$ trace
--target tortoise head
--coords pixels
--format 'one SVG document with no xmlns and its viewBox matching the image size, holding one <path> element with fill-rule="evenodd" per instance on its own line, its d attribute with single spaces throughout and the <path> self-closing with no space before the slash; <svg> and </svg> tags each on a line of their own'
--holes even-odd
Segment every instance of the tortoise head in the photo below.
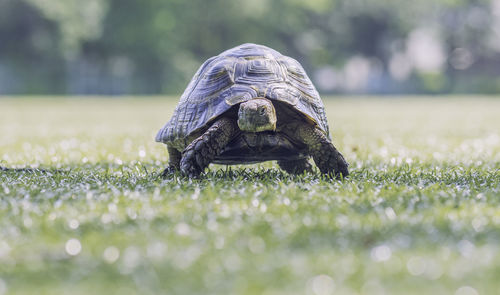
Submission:
<svg viewBox="0 0 500 295">
<path fill-rule="evenodd" d="M 276 130 L 276 121 L 277 121 L 275 109 L 271 101 L 265 98 L 255 98 L 240 104 L 238 115 L 238 119 L 237 123 L 239 127 L 242 131 L 249 132 L 274 131 Z"/>
</svg>

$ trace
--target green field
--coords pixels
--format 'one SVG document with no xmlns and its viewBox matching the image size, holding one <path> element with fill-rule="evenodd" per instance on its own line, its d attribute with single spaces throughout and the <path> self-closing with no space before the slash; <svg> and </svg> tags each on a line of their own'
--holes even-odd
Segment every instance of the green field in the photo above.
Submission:
<svg viewBox="0 0 500 295">
<path fill-rule="evenodd" d="M 317 174 L 292 177 L 280 171 L 275 163 L 230 167 L 213 165 L 203 179 L 191 180 L 176 177 L 163 181 L 157 174 L 166 164 L 168 156 L 164 145 L 153 142 L 155 133 L 169 118 L 177 101 L 171 97 L 119 99 L 73 98 L 0 98 L 0 165 L 12 167 L 32 166 L 47 169 L 52 173 L 0 172 L 0 294 L 314 294 L 448 294 L 461 295 L 498 294 L 500 281 L 500 99 L 475 97 L 338 98 L 324 99 L 335 144 L 350 164 L 351 176 L 343 181 L 330 181 Z"/>
</svg>

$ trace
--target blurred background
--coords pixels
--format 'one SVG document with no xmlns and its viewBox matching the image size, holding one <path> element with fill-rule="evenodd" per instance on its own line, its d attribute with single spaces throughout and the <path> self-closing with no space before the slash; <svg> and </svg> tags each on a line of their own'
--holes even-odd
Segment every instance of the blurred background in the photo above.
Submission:
<svg viewBox="0 0 500 295">
<path fill-rule="evenodd" d="M 227 49 L 246 42 L 258 43 L 269 46 L 300 61 L 320 92 L 326 94 L 415 94 L 474 93 L 487 94 L 500 93 L 500 0 L 281 0 L 167 0 L 0 0 L 0 94 L 180 94 L 203 61 Z"/>
</svg>

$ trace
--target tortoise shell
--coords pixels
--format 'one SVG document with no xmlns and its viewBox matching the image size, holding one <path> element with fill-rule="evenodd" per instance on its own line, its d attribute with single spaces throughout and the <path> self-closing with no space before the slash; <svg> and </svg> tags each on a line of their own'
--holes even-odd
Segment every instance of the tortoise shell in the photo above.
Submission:
<svg viewBox="0 0 500 295">
<path fill-rule="evenodd" d="M 156 141 L 165 143 L 181 150 L 190 143 L 189 138 L 200 131 L 209 127 L 211 122 L 234 106 L 257 97 L 264 97 L 274 101 L 282 102 L 304 115 L 308 122 L 316 125 L 329 137 L 329 131 L 323 103 L 318 93 L 302 67 L 297 61 L 265 46 L 253 44 L 244 44 L 223 52 L 219 55 L 208 59 L 199 69 L 182 95 L 170 121 L 159 131 L 156 137 Z"/>
</svg>

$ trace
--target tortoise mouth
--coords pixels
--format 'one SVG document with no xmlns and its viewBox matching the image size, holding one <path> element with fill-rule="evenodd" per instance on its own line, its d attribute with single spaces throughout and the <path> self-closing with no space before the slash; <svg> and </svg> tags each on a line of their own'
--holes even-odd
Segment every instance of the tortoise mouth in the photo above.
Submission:
<svg viewBox="0 0 500 295">
<path fill-rule="evenodd" d="M 275 109 L 271 101 L 265 98 L 260 98 L 260 97 L 245 102 L 240 104 L 237 123 L 240 129 L 245 132 L 251 132 L 276 131 L 276 121 L 277 123 L 276 113 Z"/>
</svg>

